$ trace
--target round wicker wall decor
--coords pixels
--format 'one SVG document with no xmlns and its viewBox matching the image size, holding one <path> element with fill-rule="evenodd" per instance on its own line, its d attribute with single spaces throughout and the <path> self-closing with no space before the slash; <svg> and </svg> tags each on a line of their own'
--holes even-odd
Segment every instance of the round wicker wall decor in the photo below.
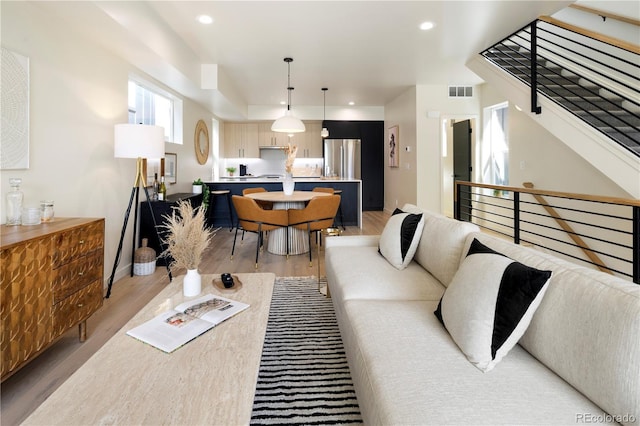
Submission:
<svg viewBox="0 0 640 426">
<path fill-rule="evenodd" d="M 196 125 L 194 137 L 194 144 L 195 152 L 198 163 L 203 165 L 207 162 L 209 154 L 210 144 L 210 140 L 207 125 L 203 120 L 199 120 Z"/>
</svg>

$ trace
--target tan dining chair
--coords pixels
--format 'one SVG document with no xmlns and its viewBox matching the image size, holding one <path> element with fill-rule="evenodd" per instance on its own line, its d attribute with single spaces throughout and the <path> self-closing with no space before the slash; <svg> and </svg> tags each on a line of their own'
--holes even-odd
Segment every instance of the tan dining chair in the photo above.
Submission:
<svg viewBox="0 0 640 426">
<path fill-rule="evenodd" d="M 320 192 L 330 193 L 333 194 L 340 195 L 342 194 L 342 190 L 335 190 L 334 188 L 328 187 L 314 187 L 311 191 Z M 343 230 L 347 230 L 346 229 L 344 225 L 343 216 L 341 207 L 341 203 L 338 208 L 338 212 L 336 217 L 338 217 L 339 215 L 340 221 L 340 225 L 342 226 Z M 334 221 L 334 226 L 335 224 L 335 219 Z"/>
<path fill-rule="evenodd" d="M 243 196 L 248 194 L 255 193 L 267 192 L 266 188 L 260 187 L 250 187 L 248 188 L 244 188 L 242 191 Z M 261 207 L 266 210 L 270 210 L 273 209 L 273 203 L 269 201 L 257 200 L 255 200 L 257 204 Z M 244 239 L 244 231 L 242 232 L 241 241 L 245 240 Z"/>
<path fill-rule="evenodd" d="M 316 233 L 318 237 L 318 244 L 321 244 L 321 230 L 332 227 L 341 199 L 340 195 L 333 195 L 329 196 L 319 196 L 311 199 L 304 209 L 288 209 L 289 226 L 308 231 L 309 245 L 309 266 L 312 266 L 311 234 Z"/>
<path fill-rule="evenodd" d="M 284 227 L 286 230 L 286 236 L 287 246 L 286 251 L 288 256 L 289 251 L 288 240 L 288 214 L 286 210 L 265 210 L 258 205 L 255 200 L 243 196 L 233 195 L 232 199 L 238 219 L 234 240 L 232 248 L 231 259 L 233 259 L 238 231 L 239 227 L 244 231 L 257 233 L 258 237 L 257 240 L 255 264 L 256 270 L 258 267 L 258 261 L 260 249 L 263 243 L 263 232 Z"/>
<path fill-rule="evenodd" d="M 329 187 L 315 187 L 311 190 L 314 192 L 322 192 L 327 193 L 334 194 L 334 189 Z"/>
<path fill-rule="evenodd" d="M 242 190 L 242 194 L 245 195 L 253 193 L 267 192 L 266 188 L 260 187 L 249 187 L 251 188 L 246 188 Z M 267 209 L 272 209 L 273 207 L 273 203 L 268 201 L 256 200 L 257 204 L 261 206 L 262 208 Z"/>
</svg>

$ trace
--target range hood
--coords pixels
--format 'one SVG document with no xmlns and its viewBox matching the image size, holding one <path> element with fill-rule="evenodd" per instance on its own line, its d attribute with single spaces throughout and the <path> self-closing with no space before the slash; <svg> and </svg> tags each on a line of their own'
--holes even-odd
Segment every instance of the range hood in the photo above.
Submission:
<svg viewBox="0 0 640 426">
<path fill-rule="evenodd" d="M 266 146 L 259 146 L 259 149 L 262 150 L 284 150 L 288 147 L 286 146 L 279 146 L 270 145 Z"/>
</svg>

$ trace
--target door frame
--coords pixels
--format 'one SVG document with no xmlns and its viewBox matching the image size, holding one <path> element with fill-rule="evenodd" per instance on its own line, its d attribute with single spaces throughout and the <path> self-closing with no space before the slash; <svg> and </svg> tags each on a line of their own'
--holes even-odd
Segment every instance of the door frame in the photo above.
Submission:
<svg viewBox="0 0 640 426">
<path fill-rule="evenodd" d="M 477 114 L 443 114 L 440 118 L 441 140 L 441 192 L 440 197 L 441 213 L 448 217 L 454 217 L 454 211 L 453 158 L 453 128 L 451 125 L 451 120 L 459 121 L 470 120 L 472 132 L 471 145 L 472 182 L 478 179 L 477 173 L 478 169 L 477 162 L 477 150 L 479 146 L 481 127 L 480 116 Z"/>
</svg>

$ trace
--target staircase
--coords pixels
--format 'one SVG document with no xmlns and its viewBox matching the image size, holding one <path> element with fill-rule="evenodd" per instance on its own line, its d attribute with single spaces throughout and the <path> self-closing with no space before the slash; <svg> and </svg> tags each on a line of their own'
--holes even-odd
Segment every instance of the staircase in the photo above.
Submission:
<svg viewBox="0 0 640 426">
<path fill-rule="evenodd" d="M 597 41 L 557 26 L 550 17 L 549 22 L 537 20 L 481 53 L 484 58 L 515 77 L 532 89 L 532 112 L 541 113 L 537 102 L 537 96 L 541 95 L 551 100 L 594 128 L 636 156 L 640 158 L 640 57 L 638 53 Z"/>
</svg>

